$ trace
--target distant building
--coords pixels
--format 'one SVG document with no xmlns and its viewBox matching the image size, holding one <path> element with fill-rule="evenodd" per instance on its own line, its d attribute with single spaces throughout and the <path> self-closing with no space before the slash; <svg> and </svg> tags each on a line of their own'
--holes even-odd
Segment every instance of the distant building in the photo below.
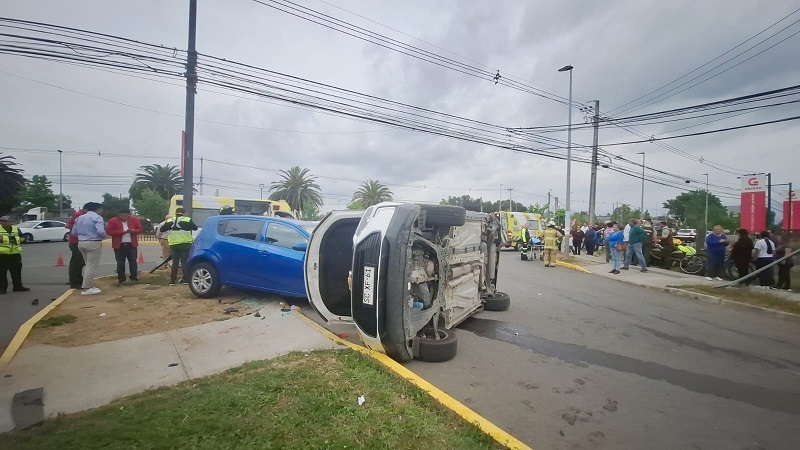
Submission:
<svg viewBox="0 0 800 450">
<path fill-rule="evenodd" d="M 741 209 L 740 205 L 735 205 L 733 206 L 725 206 L 726 209 L 730 217 L 739 217 L 740 215 L 740 209 Z"/>
</svg>

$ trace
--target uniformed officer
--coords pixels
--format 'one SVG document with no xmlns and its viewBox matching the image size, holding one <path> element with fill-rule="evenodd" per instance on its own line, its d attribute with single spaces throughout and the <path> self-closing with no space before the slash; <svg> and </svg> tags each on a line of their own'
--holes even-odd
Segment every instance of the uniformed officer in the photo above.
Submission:
<svg viewBox="0 0 800 450">
<path fill-rule="evenodd" d="M 11 220 L 7 215 L 0 217 L 0 294 L 7 294 L 8 285 L 7 272 L 10 272 L 14 292 L 18 292 L 29 291 L 30 289 L 22 285 L 21 271 L 22 267 L 22 251 L 21 244 L 24 240 L 18 227 L 12 224 Z"/>
</svg>

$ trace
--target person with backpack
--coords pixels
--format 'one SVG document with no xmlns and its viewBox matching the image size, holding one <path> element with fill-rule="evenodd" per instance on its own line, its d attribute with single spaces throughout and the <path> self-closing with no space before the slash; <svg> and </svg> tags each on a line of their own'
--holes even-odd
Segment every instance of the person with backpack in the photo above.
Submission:
<svg viewBox="0 0 800 450">
<path fill-rule="evenodd" d="M 762 231 L 759 235 L 760 239 L 755 242 L 753 253 L 753 260 L 757 270 L 761 269 L 773 262 L 774 260 L 775 247 L 771 240 L 769 231 Z M 759 278 L 760 286 L 765 289 L 772 289 L 774 285 L 774 274 L 771 266 L 758 274 Z"/>
</svg>

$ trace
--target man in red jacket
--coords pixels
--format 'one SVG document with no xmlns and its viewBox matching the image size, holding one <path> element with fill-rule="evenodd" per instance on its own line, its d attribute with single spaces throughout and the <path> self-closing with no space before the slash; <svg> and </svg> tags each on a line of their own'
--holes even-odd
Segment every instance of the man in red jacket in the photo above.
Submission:
<svg viewBox="0 0 800 450">
<path fill-rule="evenodd" d="M 76 234 L 69 233 L 68 243 L 71 254 L 68 270 L 69 284 L 72 289 L 81 289 L 83 281 L 82 270 L 85 265 L 85 262 L 81 253 L 78 247 L 78 238 Z M 72 230 L 75 223 L 76 219 L 86 213 L 85 204 L 84 207 L 73 214 L 69 219 L 66 225 L 67 229 Z"/>
<path fill-rule="evenodd" d="M 138 281 L 137 253 L 138 245 L 138 241 L 137 237 L 143 230 L 139 219 L 131 214 L 129 209 L 123 209 L 118 212 L 117 217 L 111 218 L 106 225 L 106 234 L 111 237 L 112 243 L 117 263 L 117 268 L 118 280 L 120 285 L 125 282 L 125 262 L 127 259 L 129 265 L 131 281 Z"/>
</svg>

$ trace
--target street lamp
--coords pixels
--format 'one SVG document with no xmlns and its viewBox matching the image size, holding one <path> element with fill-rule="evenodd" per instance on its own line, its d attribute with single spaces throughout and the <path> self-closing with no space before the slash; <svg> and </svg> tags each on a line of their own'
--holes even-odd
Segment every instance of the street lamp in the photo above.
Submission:
<svg viewBox="0 0 800 450">
<path fill-rule="evenodd" d="M 644 202 L 644 198 L 645 176 L 645 152 L 637 152 L 637 154 L 641 154 L 642 156 L 642 179 L 641 194 L 640 213 L 642 220 L 644 217 L 644 210 L 643 206 Z"/>
<path fill-rule="evenodd" d="M 568 117 L 568 136 L 567 159 L 566 199 L 565 204 L 565 237 L 569 236 L 571 221 L 571 203 L 570 199 L 571 183 L 571 143 L 572 121 L 572 96 L 573 74 L 573 66 L 567 65 L 557 70 L 560 72 L 569 72 L 570 77 L 569 90 Z M 564 252 L 569 253 L 569 238 L 564 238 L 565 246 Z"/>
<path fill-rule="evenodd" d="M 503 191 L 502 187 L 503 185 L 501 182 L 500 187 L 500 198 L 498 206 L 498 211 L 502 211 L 502 204 L 503 198 L 502 200 L 503 195 Z"/>
<path fill-rule="evenodd" d="M 60 219 L 63 215 L 63 188 L 62 165 L 62 150 L 57 150 L 59 154 L 59 216 Z"/>
<path fill-rule="evenodd" d="M 259 184 L 260 191 L 261 191 L 260 197 L 263 201 L 263 190 L 265 186 L 263 183 L 261 184 Z"/>
</svg>

